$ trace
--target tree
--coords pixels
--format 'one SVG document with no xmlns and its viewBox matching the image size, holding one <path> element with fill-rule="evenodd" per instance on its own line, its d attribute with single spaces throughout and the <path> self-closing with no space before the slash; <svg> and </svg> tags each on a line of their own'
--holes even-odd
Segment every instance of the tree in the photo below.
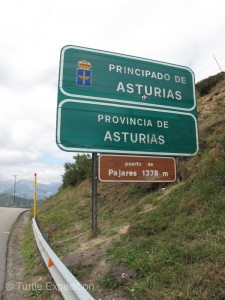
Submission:
<svg viewBox="0 0 225 300">
<path fill-rule="evenodd" d="M 91 178 L 91 157 L 89 154 L 85 155 L 86 154 L 81 155 L 77 154 L 79 155 L 72 157 L 75 161 L 75 163 L 65 163 L 64 168 L 65 168 L 65 172 L 63 176 L 62 175 L 63 181 L 63 187 L 74 186 L 82 181 L 86 179 Z"/>
</svg>

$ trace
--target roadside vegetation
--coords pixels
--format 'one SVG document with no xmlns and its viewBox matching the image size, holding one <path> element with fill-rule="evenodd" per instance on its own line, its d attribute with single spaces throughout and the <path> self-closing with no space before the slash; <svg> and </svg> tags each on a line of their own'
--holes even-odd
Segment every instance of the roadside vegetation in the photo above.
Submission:
<svg viewBox="0 0 225 300">
<path fill-rule="evenodd" d="M 91 230 L 91 162 L 90 157 L 85 155 L 77 156 L 74 164 L 65 164 L 65 173 L 63 177 L 63 186 L 56 195 L 38 207 L 38 219 L 41 230 L 48 233 L 50 245 L 77 278 L 83 283 L 88 284 L 92 283 L 94 287 L 90 292 L 95 299 L 159 300 L 178 299 L 186 300 L 201 299 L 212 299 L 221 300 L 225 299 L 225 149 L 225 79 L 224 72 L 197 83 L 196 89 L 198 102 L 200 149 L 197 155 L 191 158 L 179 159 L 178 175 L 179 179 L 176 183 L 170 184 L 163 183 L 159 184 L 102 183 L 98 181 L 98 233 L 92 234 Z M 28 269 L 33 268 L 33 259 L 37 254 L 33 248 L 30 230 L 25 233 L 24 252 Z"/>
<path fill-rule="evenodd" d="M 64 168 L 65 168 L 65 172 L 62 176 L 62 188 L 65 188 L 71 186 L 75 186 L 80 183 L 86 179 L 90 179 L 91 177 L 91 172 L 92 168 L 91 161 L 91 156 L 89 155 L 81 155 L 77 154 L 79 155 L 72 157 L 76 161 L 73 163 L 65 163 Z"/>
</svg>

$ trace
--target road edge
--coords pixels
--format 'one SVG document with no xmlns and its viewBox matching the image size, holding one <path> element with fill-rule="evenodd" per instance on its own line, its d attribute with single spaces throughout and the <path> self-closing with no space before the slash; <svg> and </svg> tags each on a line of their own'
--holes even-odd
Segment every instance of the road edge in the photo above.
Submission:
<svg viewBox="0 0 225 300">
<path fill-rule="evenodd" d="M 15 230 L 18 224 L 24 216 L 24 215 L 30 211 L 29 209 L 26 210 L 21 212 L 16 219 L 11 228 L 9 237 L 7 243 L 6 257 L 5 272 L 5 278 L 3 287 L 4 287 L 2 296 L 2 300 L 5 299 L 6 296 L 8 291 L 7 292 L 6 285 L 8 281 L 9 267 L 9 246 L 11 241 L 14 236 L 15 232 Z M 29 216 L 28 214 L 27 220 L 25 224 L 27 224 L 29 221 Z"/>
</svg>

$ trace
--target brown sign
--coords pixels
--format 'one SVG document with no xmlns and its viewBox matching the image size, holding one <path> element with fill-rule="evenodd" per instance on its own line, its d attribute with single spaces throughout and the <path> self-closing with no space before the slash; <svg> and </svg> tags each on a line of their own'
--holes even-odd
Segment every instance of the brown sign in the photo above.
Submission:
<svg viewBox="0 0 225 300">
<path fill-rule="evenodd" d="M 116 181 L 125 182 L 172 182 L 176 180 L 176 163 L 174 158 L 168 157 L 155 157 L 133 156 L 106 155 L 105 155 L 100 155 L 99 160 L 99 178 L 101 181 L 112 182 Z"/>
</svg>

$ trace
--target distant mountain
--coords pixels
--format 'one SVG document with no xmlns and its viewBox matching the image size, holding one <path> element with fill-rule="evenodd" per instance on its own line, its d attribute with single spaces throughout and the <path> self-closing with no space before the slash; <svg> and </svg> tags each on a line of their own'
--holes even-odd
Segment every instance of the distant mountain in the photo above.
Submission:
<svg viewBox="0 0 225 300">
<path fill-rule="evenodd" d="M 23 180 L 17 180 L 16 185 L 16 190 L 15 195 L 26 199 L 33 199 L 34 195 L 34 183 L 33 181 Z M 49 197 L 53 195 L 58 192 L 59 186 L 60 188 L 61 183 L 57 182 L 52 182 L 54 183 L 47 184 L 37 183 L 37 199 L 39 200 L 43 200 L 47 197 Z M 14 195 L 14 181 L 5 180 L 3 181 L 0 180 L 0 194 L 7 194 Z"/>
<path fill-rule="evenodd" d="M 17 197 L 17 195 L 14 200 L 14 195 L 8 194 L 1 194 L 0 197 L 0 207 L 10 207 L 14 206 L 19 207 L 32 207 L 33 205 L 33 200 L 26 199 L 21 197 Z"/>
</svg>

